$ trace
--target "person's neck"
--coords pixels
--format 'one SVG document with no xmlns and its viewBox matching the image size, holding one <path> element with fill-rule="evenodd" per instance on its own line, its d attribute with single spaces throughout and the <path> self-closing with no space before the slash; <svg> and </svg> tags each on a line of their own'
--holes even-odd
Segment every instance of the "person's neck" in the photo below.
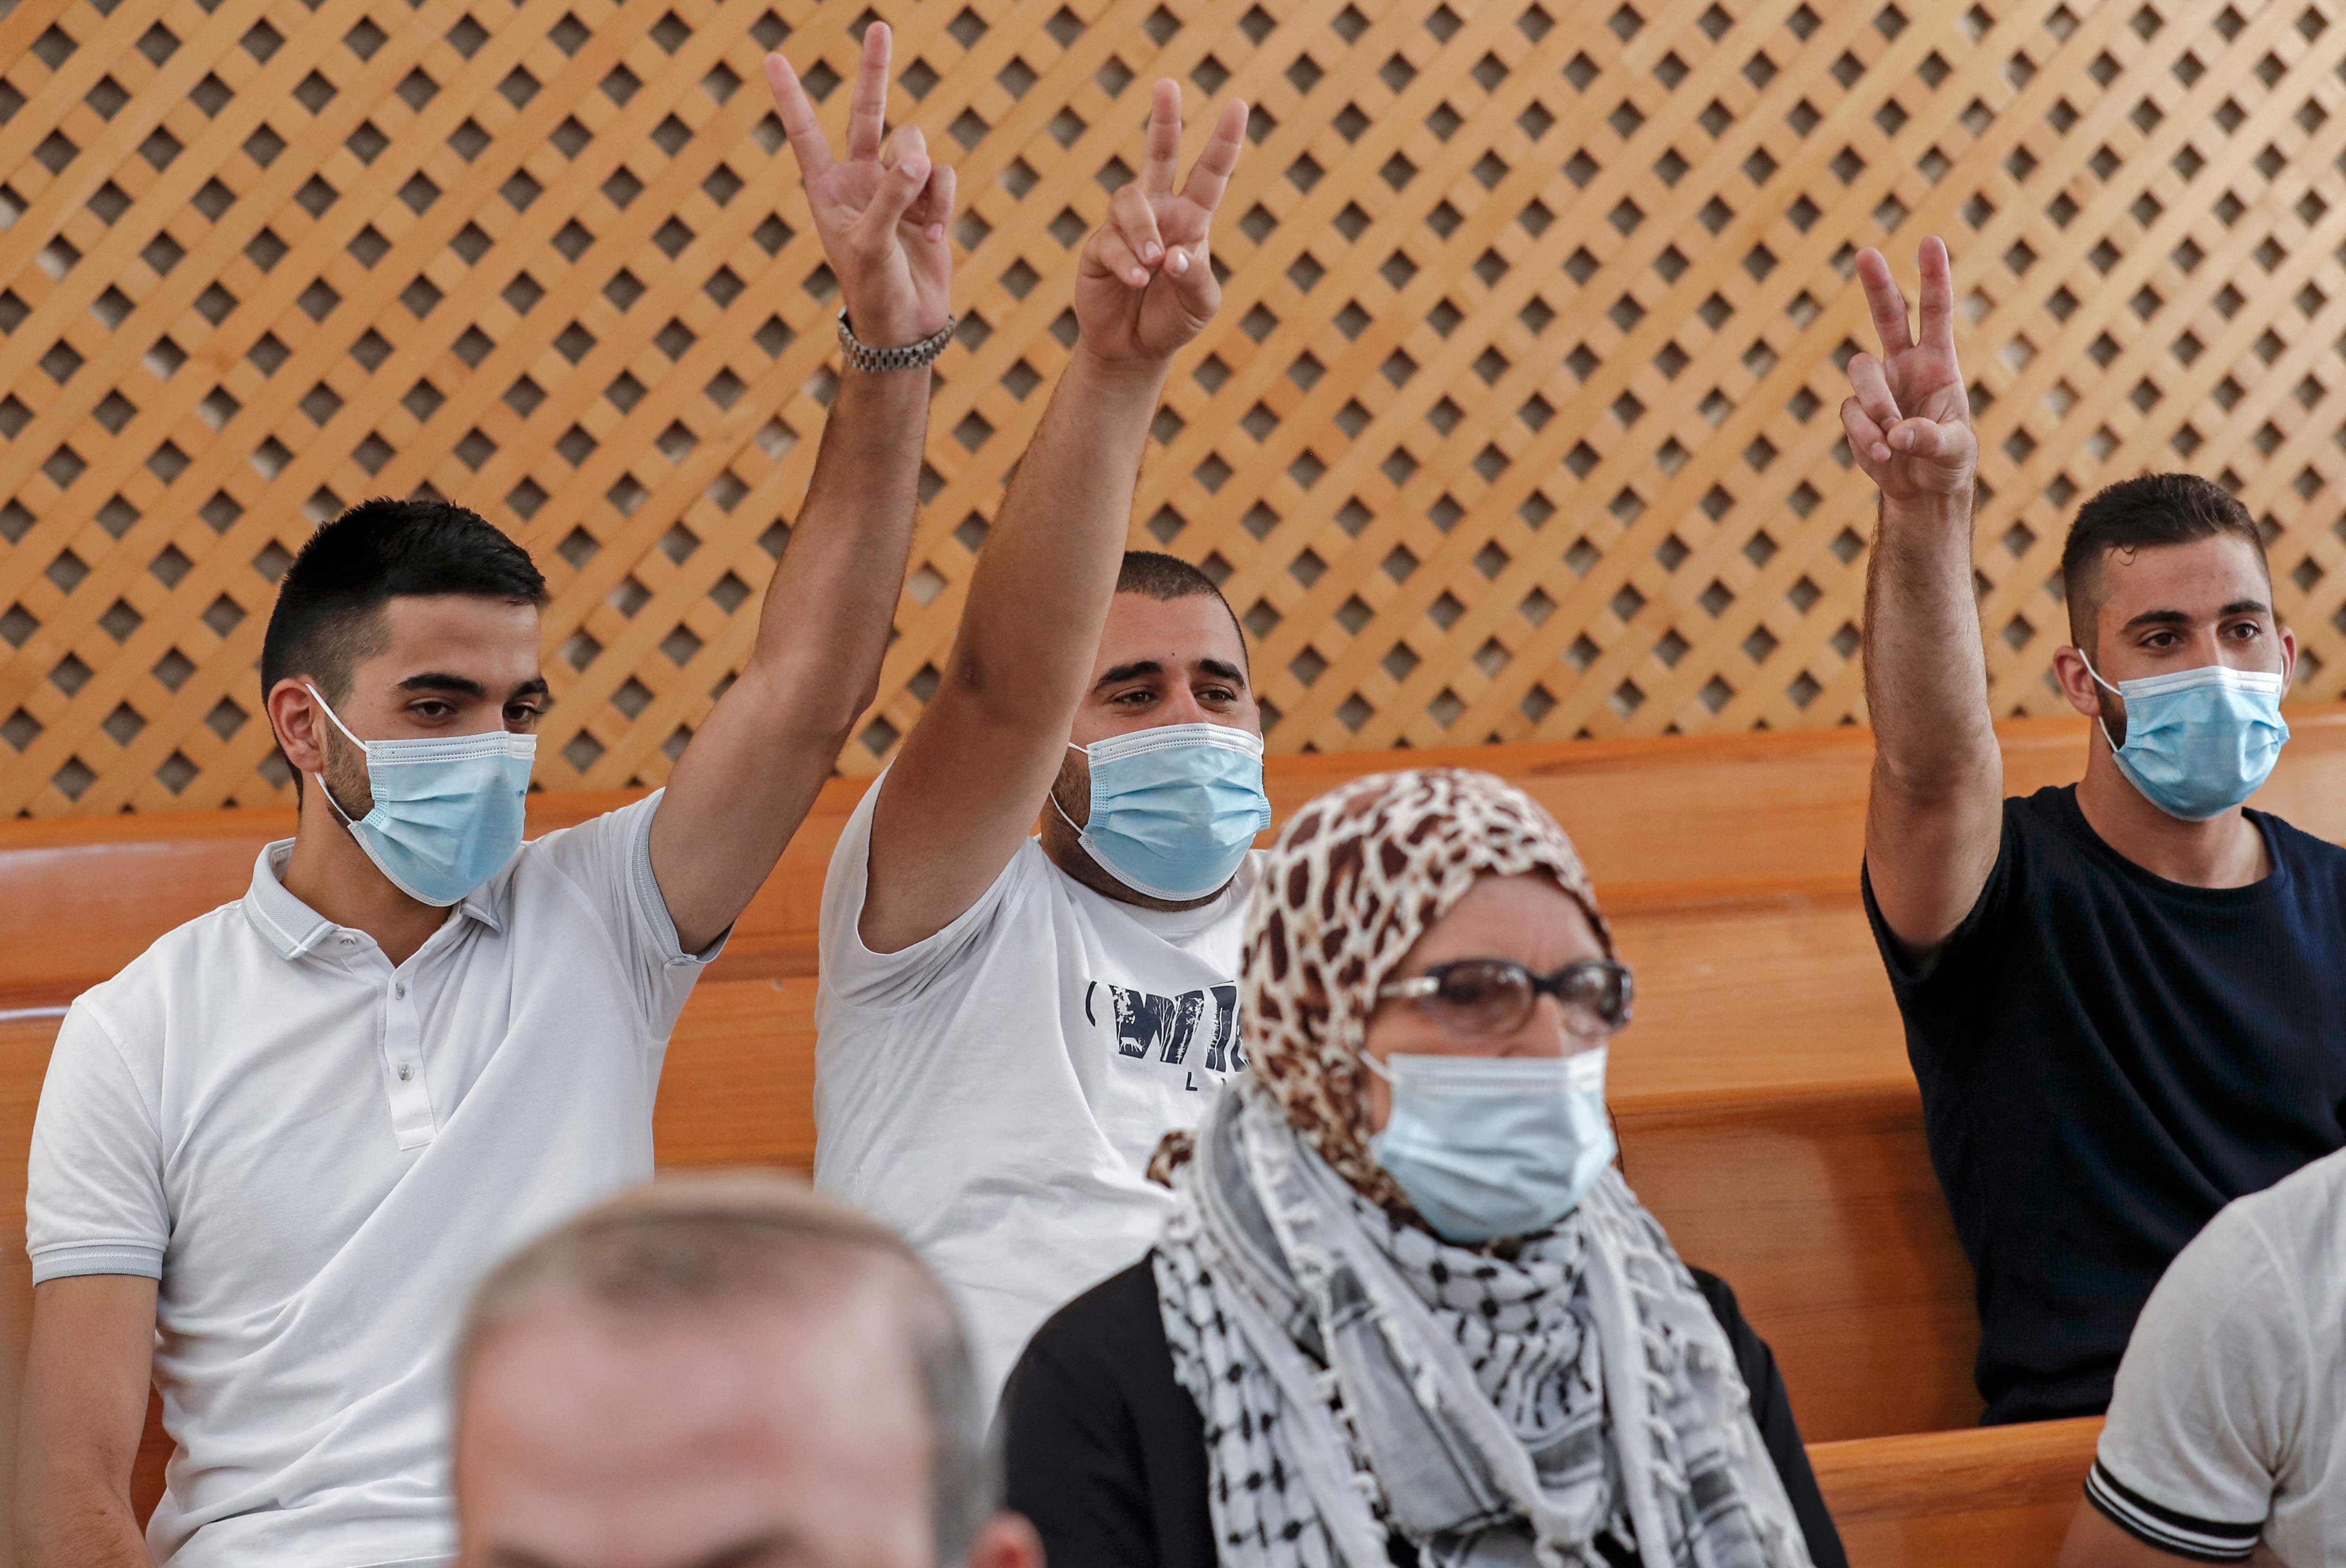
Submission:
<svg viewBox="0 0 2346 1568">
<path fill-rule="evenodd" d="M 1198 899 L 1169 901 L 1141 893 L 1108 873 L 1082 847 L 1071 829 L 1047 820 L 1040 838 L 1044 852 L 1056 867 L 1084 887 L 1115 901 L 1133 907 L 1160 912 L 1178 912 L 1198 909 L 1216 901 L 1228 890 L 1229 882 Z"/>
<path fill-rule="evenodd" d="M 376 942 L 394 967 L 405 962 L 451 915 L 450 910 L 425 904 L 403 892 L 381 872 L 327 803 L 314 779 L 304 787 L 295 843 L 280 876 L 284 889 L 321 916 L 339 925 L 365 932 Z"/>
<path fill-rule="evenodd" d="M 2222 889 L 2247 886 L 2272 874 L 2270 850 L 2262 834 L 2238 806 L 2203 821 L 2188 821 L 2172 816 L 2154 806 L 2120 771 L 2099 735 L 2093 735 L 2086 775 L 2076 787 L 2076 801 L 2088 825 L 2102 840 L 2125 858 L 2156 876 L 2191 887 Z"/>
</svg>

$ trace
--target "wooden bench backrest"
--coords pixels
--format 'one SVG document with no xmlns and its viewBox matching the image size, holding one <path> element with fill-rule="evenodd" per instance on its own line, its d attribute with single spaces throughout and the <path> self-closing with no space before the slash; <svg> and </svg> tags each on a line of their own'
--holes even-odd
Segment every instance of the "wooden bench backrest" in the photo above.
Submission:
<svg viewBox="0 0 2346 1568">
<path fill-rule="evenodd" d="M 1622 911 L 1715 896 L 1718 891 L 1844 891 L 1855 887 L 1871 746 L 1870 731 L 1842 730 L 1278 758 L 1268 766 L 1268 784 L 1279 818 L 1343 779 L 1394 767 L 1452 764 L 1500 771 L 1538 797 L 1575 837 L 1609 907 Z M 168 929 L 241 894 L 260 846 L 293 831 L 290 810 L 249 810 L 0 822 L 0 909 L 41 911 L 0 949 L 0 1008 L 60 1002 L 113 973 Z M 836 837 L 866 783 L 838 779 L 829 786 L 737 931 L 718 972 L 731 977 L 812 973 L 821 885 Z M 2333 757 L 2346 769 L 2346 714 L 2293 716 L 2299 732 L 2268 795 L 2312 830 L 2346 830 L 2346 789 L 2292 789 Z M 2008 785 L 2018 790 L 2073 778 L 2082 760 L 2082 727 L 2058 719 L 2014 721 L 2004 727 Z M 550 831 L 634 798 L 629 792 L 568 792 L 531 798 L 531 831 Z"/>
<path fill-rule="evenodd" d="M 1873 1568 L 2053 1568 L 2077 1508 L 2103 1422 L 2099 1417 L 2041 1423 L 1810 1445 L 1810 1453 L 1823 1495 L 1837 1522 L 1851 1563 Z"/>
</svg>

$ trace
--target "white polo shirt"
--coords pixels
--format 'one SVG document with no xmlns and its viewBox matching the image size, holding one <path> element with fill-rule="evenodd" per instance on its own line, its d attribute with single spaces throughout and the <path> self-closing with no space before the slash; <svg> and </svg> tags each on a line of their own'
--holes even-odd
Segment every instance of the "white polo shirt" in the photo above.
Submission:
<svg viewBox="0 0 2346 1568">
<path fill-rule="evenodd" d="M 669 1031 L 708 952 L 683 954 L 652 873 L 648 842 L 658 796 L 533 841 L 396 969 L 368 935 L 326 921 L 284 889 L 279 875 L 292 841 L 262 850 L 247 896 L 178 928 L 70 1009 L 49 1064 L 31 1147 L 26 1228 L 36 1282 L 80 1274 L 132 1274 L 159 1278 L 155 1374 L 178 1451 L 147 1536 L 157 1561 L 180 1568 L 341 1568 L 446 1562 L 455 1549 L 445 1430 L 451 1344 L 474 1284 L 512 1247 L 651 1171 L 653 1098 Z"/>
</svg>

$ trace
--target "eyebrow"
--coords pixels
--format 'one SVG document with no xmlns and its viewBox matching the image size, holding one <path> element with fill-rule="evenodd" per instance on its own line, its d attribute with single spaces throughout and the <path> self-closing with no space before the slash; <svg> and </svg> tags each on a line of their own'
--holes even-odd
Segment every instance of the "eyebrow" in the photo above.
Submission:
<svg viewBox="0 0 2346 1568">
<path fill-rule="evenodd" d="M 2188 626 L 2192 618 L 2187 612 L 2173 608 L 2161 608 L 2143 612 L 2129 619 L 2123 629 L 2131 630 L 2137 627 L 2158 625 Z M 2226 605 L 2216 614 L 2218 618 L 2250 614 L 2270 615 L 2270 606 L 2254 599 L 2239 599 Z"/>
<path fill-rule="evenodd" d="M 1107 670 L 1096 684 L 1095 690 L 1137 677 L 1162 674 L 1164 668 L 1159 662 L 1152 659 L 1144 659 L 1130 662 L 1114 667 Z"/>
<path fill-rule="evenodd" d="M 474 697 L 486 697 L 487 689 L 481 683 L 469 677 L 445 672 L 427 671 L 412 676 L 399 682 L 395 689 L 413 692 L 437 691 Z M 508 699 L 542 695 L 550 689 L 543 675 L 534 677 L 516 687 Z"/>
<path fill-rule="evenodd" d="M 1093 689 L 1096 690 L 1138 677 L 1165 674 L 1162 663 L 1152 658 L 1130 662 L 1112 667 L 1104 674 Z M 1245 672 L 1238 666 L 1218 658 L 1208 657 L 1198 660 L 1198 667 L 1206 674 L 1243 686 L 1248 683 Z"/>
</svg>

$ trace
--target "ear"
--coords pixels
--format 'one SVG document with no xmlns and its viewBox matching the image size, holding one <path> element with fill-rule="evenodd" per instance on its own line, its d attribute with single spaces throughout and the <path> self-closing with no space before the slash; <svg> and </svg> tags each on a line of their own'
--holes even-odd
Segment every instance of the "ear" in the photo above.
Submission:
<svg viewBox="0 0 2346 1568">
<path fill-rule="evenodd" d="M 2076 710 L 2089 718 L 2100 718 L 2104 712 L 2103 693 L 2088 669 L 2084 655 L 2075 646 L 2063 646 L 2055 651 L 2053 674 L 2064 695 Z"/>
<path fill-rule="evenodd" d="M 2285 697 L 2292 689 L 2299 652 L 2299 647 L 2292 629 L 2283 626 L 2279 631 L 2283 652 L 2282 689 Z"/>
<path fill-rule="evenodd" d="M 321 775 L 326 768 L 325 732 L 332 723 L 311 692 L 305 678 L 290 677 L 278 682 L 269 692 L 265 705 L 270 722 L 290 767 L 299 775 L 309 776 Z"/>
<path fill-rule="evenodd" d="M 1045 1553 L 1041 1539 L 1030 1522 L 1022 1515 L 1006 1510 L 998 1512 L 981 1528 L 965 1562 L 968 1568 L 1045 1568 Z"/>
</svg>

